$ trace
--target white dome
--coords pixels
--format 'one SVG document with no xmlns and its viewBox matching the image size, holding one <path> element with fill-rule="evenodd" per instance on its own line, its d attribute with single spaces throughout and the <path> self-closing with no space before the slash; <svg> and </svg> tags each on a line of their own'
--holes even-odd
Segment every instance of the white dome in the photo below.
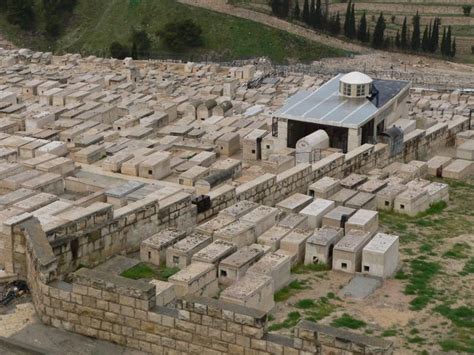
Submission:
<svg viewBox="0 0 474 355">
<path fill-rule="evenodd" d="M 369 76 L 365 74 L 360 72 L 355 71 L 347 74 L 341 77 L 340 81 L 347 84 L 354 85 L 358 85 L 371 84 L 373 81 Z"/>
</svg>

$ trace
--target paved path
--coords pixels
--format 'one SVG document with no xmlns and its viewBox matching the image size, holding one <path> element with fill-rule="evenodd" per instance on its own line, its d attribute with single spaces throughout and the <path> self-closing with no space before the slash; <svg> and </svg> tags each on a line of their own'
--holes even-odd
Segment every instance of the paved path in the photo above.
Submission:
<svg viewBox="0 0 474 355">
<path fill-rule="evenodd" d="M 275 17 L 263 13 L 229 5 L 226 0 L 177 0 L 178 2 L 189 5 L 205 8 L 214 11 L 242 18 L 261 23 L 270 27 L 276 28 L 308 39 L 314 41 L 322 43 L 329 46 L 342 49 L 353 52 L 366 53 L 373 51 L 369 48 L 365 47 L 356 44 L 343 41 L 337 38 L 315 32 L 302 26 L 296 25 Z"/>
</svg>

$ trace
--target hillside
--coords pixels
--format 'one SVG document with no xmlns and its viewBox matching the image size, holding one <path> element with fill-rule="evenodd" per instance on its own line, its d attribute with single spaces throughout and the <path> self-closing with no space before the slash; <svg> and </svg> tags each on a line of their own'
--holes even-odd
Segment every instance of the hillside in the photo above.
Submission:
<svg viewBox="0 0 474 355">
<path fill-rule="evenodd" d="M 275 29 L 250 21 L 216 13 L 208 10 L 195 8 L 180 4 L 173 0 L 109 0 L 105 1 L 87 0 L 79 0 L 69 24 L 59 38 L 53 41 L 40 33 L 27 33 L 8 23 L 4 14 L 0 14 L 0 33 L 17 46 L 53 51 L 58 53 L 75 52 L 105 56 L 109 56 L 109 46 L 114 40 L 128 46 L 132 29 L 146 30 L 152 40 L 151 56 L 155 58 L 180 58 L 190 60 L 230 60 L 266 56 L 279 63 L 301 61 L 311 61 L 326 57 L 347 56 L 347 52 Z M 160 40 L 156 33 L 167 23 L 178 20 L 192 19 L 201 26 L 203 33 L 203 46 L 177 53 L 169 50 Z M 37 27 L 41 29 L 41 22 Z"/>
</svg>

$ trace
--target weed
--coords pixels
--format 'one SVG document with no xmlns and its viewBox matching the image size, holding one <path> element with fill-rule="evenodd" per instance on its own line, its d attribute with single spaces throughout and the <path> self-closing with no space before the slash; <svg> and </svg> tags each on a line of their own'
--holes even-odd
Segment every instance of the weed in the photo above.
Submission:
<svg viewBox="0 0 474 355">
<path fill-rule="evenodd" d="M 430 285 L 431 279 L 440 271 L 440 265 L 436 262 L 425 261 L 423 257 L 418 257 L 410 262 L 411 269 L 411 273 L 408 278 L 409 281 L 405 288 L 405 294 L 409 295 L 413 295 L 417 296 L 410 302 L 412 310 L 420 310 L 424 308 L 435 294 L 435 290 Z"/>
<path fill-rule="evenodd" d="M 474 272 L 474 257 L 471 257 L 466 263 L 463 268 L 463 269 L 459 274 L 463 276 L 465 276 L 469 274 L 473 274 Z"/>
<path fill-rule="evenodd" d="M 461 259 L 468 258 L 468 254 L 466 254 L 466 251 L 469 251 L 471 248 L 469 244 L 465 243 L 455 243 L 450 250 L 449 250 L 442 255 L 445 257 L 455 259 Z"/>
<path fill-rule="evenodd" d="M 434 310 L 450 320 L 457 326 L 460 327 L 470 328 L 474 328 L 474 309 L 466 306 L 461 306 L 457 308 L 450 308 L 449 305 L 444 304 L 438 306 L 434 308 Z"/>
<path fill-rule="evenodd" d="M 381 333 L 382 337 L 392 337 L 397 335 L 397 330 L 395 329 L 388 329 Z"/>
<path fill-rule="evenodd" d="M 348 314 L 344 313 L 340 318 L 334 320 L 331 324 L 331 326 L 338 328 L 340 327 L 344 327 L 352 329 L 358 329 L 367 325 L 364 321 L 356 319 L 352 317 Z"/>
<path fill-rule="evenodd" d="M 305 286 L 305 281 L 294 280 L 287 286 L 281 289 L 274 294 L 274 298 L 275 302 L 280 302 L 285 301 L 298 291 L 303 290 L 308 288 L 308 286 Z"/>
<path fill-rule="evenodd" d="M 409 343 L 420 344 L 425 342 L 425 339 L 418 336 L 416 336 L 412 338 L 407 338 L 407 340 Z"/>
<path fill-rule="evenodd" d="M 292 268 L 291 272 L 297 274 L 304 274 L 310 272 L 314 272 L 327 271 L 330 269 L 328 265 L 323 263 L 319 264 L 309 264 L 305 265 L 303 264 L 299 264 Z"/>
<path fill-rule="evenodd" d="M 328 292 L 326 296 L 328 299 L 335 299 L 336 297 L 336 295 L 332 292 Z"/>
<path fill-rule="evenodd" d="M 307 309 L 311 308 L 315 306 L 315 304 L 314 300 L 310 299 L 303 299 L 299 301 L 298 301 L 295 306 L 298 308 L 303 309 Z"/>
<path fill-rule="evenodd" d="M 287 318 L 281 323 L 276 323 L 269 326 L 268 329 L 270 331 L 274 331 L 286 328 L 286 329 L 294 327 L 297 324 L 301 317 L 301 314 L 298 312 L 292 312 L 288 313 Z"/>
<path fill-rule="evenodd" d="M 471 343 L 469 346 L 467 346 L 458 341 L 451 339 L 447 339 L 445 340 L 439 342 L 439 343 L 443 351 L 447 352 L 452 351 L 460 353 L 464 352 L 465 353 L 470 353 L 474 352 L 474 344 Z"/>
<path fill-rule="evenodd" d="M 122 272 L 121 276 L 135 280 L 147 278 L 152 278 L 156 277 L 157 274 L 155 270 L 147 264 L 143 263 L 140 263 L 136 265 L 123 272 Z"/>
<path fill-rule="evenodd" d="M 271 314 L 269 314 L 267 318 L 268 321 L 271 322 L 275 320 L 275 317 Z"/>
</svg>

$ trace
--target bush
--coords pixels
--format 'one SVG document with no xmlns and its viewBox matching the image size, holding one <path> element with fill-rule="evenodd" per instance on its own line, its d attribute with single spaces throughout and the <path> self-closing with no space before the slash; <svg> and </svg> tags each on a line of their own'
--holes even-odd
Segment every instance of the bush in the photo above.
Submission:
<svg viewBox="0 0 474 355">
<path fill-rule="evenodd" d="M 163 29 L 158 32 L 158 36 L 162 39 L 166 46 L 174 50 L 182 50 L 188 47 L 199 47 L 202 43 L 202 30 L 200 26 L 192 21 L 191 19 L 175 22 L 169 23 L 164 26 Z"/>
<path fill-rule="evenodd" d="M 111 57 L 118 59 L 123 59 L 130 56 L 130 51 L 129 49 L 118 42 L 112 42 L 109 48 L 109 50 Z"/>
<path fill-rule="evenodd" d="M 132 44 L 132 51 L 131 55 L 133 59 L 137 59 L 140 57 L 148 57 L 150 53 L 151 43 L 148 33 L 144 30 L 138 30 L 132 29 L 132 36 L 131 40 Z"/>
<path fill-rule="evenodd" d="M 18 25 L 21 29 L 26 30 L 31 30 L 35 28 L 35 19 L 34 4 L 33 0 L 8 0 L 6 3 L 6 7 L 7 19 L 11 24 Z"/>
<path fill-rule="evenodd" d="M 463 8 L 463 12 L 465 16 L 470 16 L 471 11 L 472 7 L 471 5 L 463 5 L 462 8 Z"/>
</svg>

